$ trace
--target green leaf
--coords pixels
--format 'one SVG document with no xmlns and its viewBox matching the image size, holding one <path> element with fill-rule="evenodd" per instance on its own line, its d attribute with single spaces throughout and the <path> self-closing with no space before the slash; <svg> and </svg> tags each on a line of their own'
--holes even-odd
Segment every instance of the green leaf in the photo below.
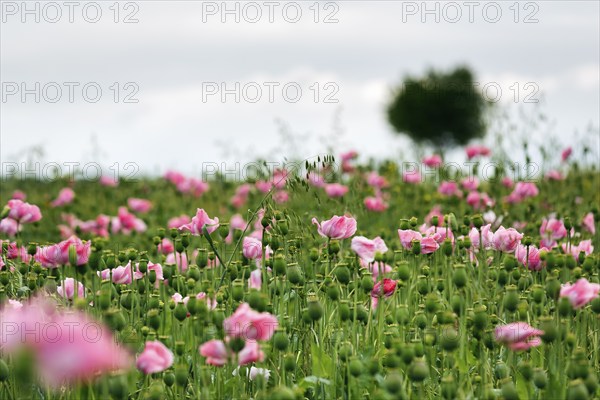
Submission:
<svg viewBox="0 0 600 400">
<path fill-rule="evenodd" d="M 313 374 L 319 377 L 330 378 L 330 372 L 333 368 L 333 363 L 330 356 L 329 356 L 319 347 L 313 344 L 311 347 L 312 363 L 312 370 Z"/>
</svg>

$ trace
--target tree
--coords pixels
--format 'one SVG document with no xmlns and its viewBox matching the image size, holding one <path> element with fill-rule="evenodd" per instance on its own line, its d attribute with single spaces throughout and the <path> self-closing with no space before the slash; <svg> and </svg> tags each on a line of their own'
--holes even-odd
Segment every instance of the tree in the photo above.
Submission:
<svg viewBox="0 0 600 400">
<path fill-rule="evenodd" d="M 467 144 L 471 139 L 484 137 L 485 131 L 484 111 L 488 104 L 474 81 L 472 72 L 466 67 L 460 67 L 448 73 L 431 70 L 422 78 L 406 77 L 402 86 L 395 91 L 392 100 L 387 109 L 388 119 L 397 132 L 406 134 L 416 142 L 434 145 L 439 148 Z"/>
</svg>

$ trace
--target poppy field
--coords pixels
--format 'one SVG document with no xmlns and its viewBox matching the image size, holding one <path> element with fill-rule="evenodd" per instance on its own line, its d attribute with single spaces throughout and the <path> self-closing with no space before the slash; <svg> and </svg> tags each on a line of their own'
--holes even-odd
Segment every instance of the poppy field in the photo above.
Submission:
<svg viewBox="0 0 600 400">
<path fill-rule="evenodd" d="M 106 176 L 99 179 L 4 179 L 0 191 L 0 399 L 424 399 L 592 399 L 600 397 L 600 275 L 599 238 L 600 174 L 595 166 L 580 165 L 573 149 L 559 150 L 549 164 L 534 174 L 509 168 L 513 164 L 482 145 L 465 148 L 463 168 L 452 167 L 435 153 L 407 166 L 400 160 L 360 163 L 355 152 L 277 165 L 255 163 L 251 174 L 237 180 L 215 175 L 210 180 L 169 170 L 162 176 L 128 179 Z"/>
</svg>

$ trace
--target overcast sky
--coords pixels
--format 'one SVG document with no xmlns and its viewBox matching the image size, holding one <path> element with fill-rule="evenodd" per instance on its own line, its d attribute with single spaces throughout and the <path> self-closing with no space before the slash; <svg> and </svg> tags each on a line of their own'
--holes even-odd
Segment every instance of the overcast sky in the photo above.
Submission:
<svg viewBox="0 0 600 400">
<path fill-rule="evenodd" d="M 463 63 L 472 67 L 488 98 L 498 100 L 499 105 L 533 116 L 541 111 L 550 119 L 552 127 L 539 129 L 530 139 L 544 142 L 549 128 L 562 144 L 572 143 L 575 133 L 599 125 L 600 61 L 599 1 L 475 2 L 427 2 L 428 14 L 424 13 L 422 2 L 379 1 L 293 2 L 227 2 L 228 14 L 220 2 L 164 1 L 109 2 L 78 2 L 72 9 L 62 3 L 27 2 L 28 14 L 20 2 L 3 1 L 0 47 L 2 92 L 0 157 L 3 163 L 21 162 L 34 146 L 43 148 L 43 160 L 61 163 L 97 161 L 105 166 L 133 161 L 145 172 L 155 173 L 170 168 L 197 173 L 205 162 L 246 162 L 262 156 L 274 161 L 288 157 L 308 157 L 326 150 L 326 145 L 337 145 L 336 150 L 356 149 L 366 156 L 395 156 L 407 141 L 394 135 L 383 114 L 390 90 L 406 74 L 421 74 L 429 67 L 447 69 Z M 510 140 L 519 142 L 528 128 L 507 132 Z M 295 135 L 294 143 L 283 139 L 282 130 Z"/>
</svg>

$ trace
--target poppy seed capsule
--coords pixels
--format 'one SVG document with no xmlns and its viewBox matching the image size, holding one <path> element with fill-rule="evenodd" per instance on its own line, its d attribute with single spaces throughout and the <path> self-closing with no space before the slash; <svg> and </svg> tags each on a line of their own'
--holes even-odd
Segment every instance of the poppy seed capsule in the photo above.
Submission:
<svg viewBox="0 0 600 400">
<path fill-rule="evenodd" d="M 454 272 L 452 278 L 453 282 L 457 288 L 461 288 L 465 286 L 467 282 L 467 275 L 465 266 L 461 264 L 457 264 L 456 266 L 455 264 Z"/>
<path fill-rule="evenodd" d="M 323 308 L 319 301 L 316 299 L 312 299 L 314 300 L 309 300 L 308 305 L 308 313 L 310 317 L 313 321 L 316 321 L 320 319 L 323 315 Z"/>
<path fill-rule="evenodd" d="M 274 259 L 273 266 L 274 273 L 277 275 L 281 275 L 285 274 L 285 269 L 286 271 L 287 264 L 282 254 L 277 254 Z"/>
<path fill-rule="evenodd" d="M 289 339 L 287 335 L 284 331 L 280 331 L 276 332 L 273 338 L 273 343 L 275 348 L 280 351 L 285 351 L 287 348 L 289 344 Z"/>
<path fill-rule="evenodd" d="M 429 369 L 426 364 L 423 360 L 419 359 L 414 361 L 408 368 L 408 375 L 412 382 L 421 382 L 428 378 L 429 374 Z"/>
</svg>

